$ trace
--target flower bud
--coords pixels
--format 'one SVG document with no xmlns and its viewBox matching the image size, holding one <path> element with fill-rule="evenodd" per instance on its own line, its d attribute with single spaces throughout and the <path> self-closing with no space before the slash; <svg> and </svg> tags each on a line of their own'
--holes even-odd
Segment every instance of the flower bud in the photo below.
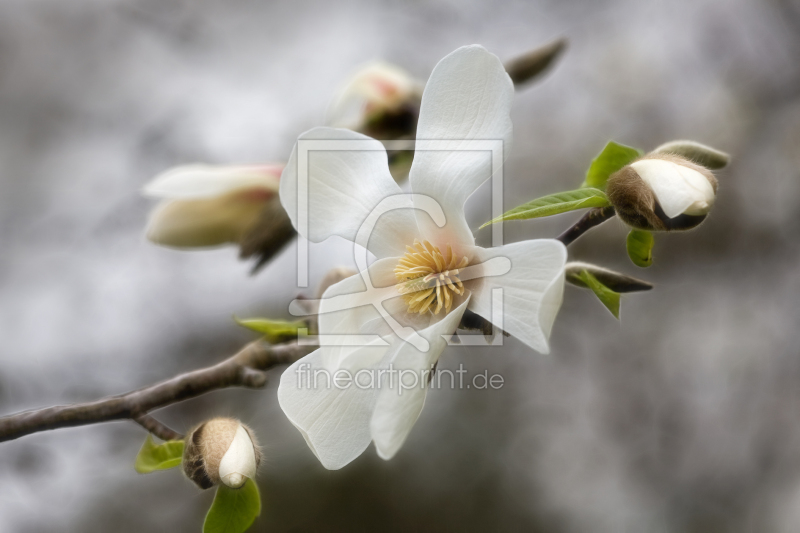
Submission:
<svg viewBox="0 0 800 533">
<path fill-rule="evenodd" d="M 548 68 L 563 52 L 567 45 L 567 41 L 564 37 L 558 39 L 510 60 L 505 65 L 506 70 L 517 88 L 524 83 L 534 80 L 544 73 Z"/>
<path fill-rule="evenodd" d="M 215 418 L 200 425 L 187 436 L 183 459 L 183 467 L 185 474 L 203 489 L 222 483 L 232 488 L 240 488 L 248 478 L 253 480 L 262 457 L 252 431 L 245 425 L 234 419 L 226 418 Z"/>
<path fill-rule="evenodd" d="M 159 175 L 144 188 L 144 194 L 164 199 L 151 213 L 146 230 L 147 238 L 154 243 L 170 247 L 187 248 L 216 246 L 228 243 L 241 243 L 256 225 L 273 198 L 277 198 L 282 165 L 216 167 L 200 165 L 190 165 L 176 168 Z"/>
<path fill-rule="evenodd" d="M 396 66 L 382 62 L 373 62 L 361 68 L 339 91 L 329 108 L 327 121 L 331 126 L 348 128 L 363 133 L 379 140 L 407 138 L 415 133 L 422 93 L 422 84 L 405 71 Z"/>
<path fill-rule="evenodd" d="M 607 183 L 606 192 L 620 219 L 634 228 L 652 231 L 686 230 L 697 226 L 704 220 L 714 203 L 717 187 L 717 180 L 709 170 L 678 155 L 663 153 L 650 153 L 611 175 Z"/>
</svg>

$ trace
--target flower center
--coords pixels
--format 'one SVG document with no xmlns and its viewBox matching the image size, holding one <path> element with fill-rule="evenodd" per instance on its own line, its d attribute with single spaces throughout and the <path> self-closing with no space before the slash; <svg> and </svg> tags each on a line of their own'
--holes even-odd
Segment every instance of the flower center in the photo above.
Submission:
<svg viewBox="0 0 800 533">
<path fill-rule="evenodd" d="M 438 315 L 443 306 L 447 314 L 453 303 L 453 293 L 460 295 L 464 294 L 464 286 L 458 276 L 459 270 L 464 268 L 470 263 L 467 257 L 458 258 L 453 254 L 451 246 L 447 245 L 447 254 L 443 255 L 439 249 L 427 241 L 419 242 L 416 238 L 412 246 L 407 246 L 407 252 L 400 260 L 394 271 L 397 280 L 400 284 L 398 289 L 408 306 L 408 312 L 423 314 L 428 311 Z"/>
</svg>

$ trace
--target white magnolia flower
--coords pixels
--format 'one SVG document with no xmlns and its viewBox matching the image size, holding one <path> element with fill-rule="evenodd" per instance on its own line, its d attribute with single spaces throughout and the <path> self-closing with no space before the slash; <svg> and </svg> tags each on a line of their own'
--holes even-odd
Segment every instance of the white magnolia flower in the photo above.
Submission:
<svg viewBox="0 0 800 533">
<path fill-rule="evenodd" d="M 143 191 L 145 195 L 164 199 L 151 213 L 146 230 L 147 238 L 155 243 L 178 248 L 215 246 L 228 243 L 238 243 L 257 222 L 265 205 L 277 194 L 283 165 L 235 166 L 188 165 L 177 167 L 161 174 L 146 185 Z"/>
<path fill-rule="evenodd" d="M 316 128 L 300 136 L 300 140 L 326 139 L 360 141 L 360 149 L 345 151 L 308 151 L 308 239 L 318 243 L 335 234 L 357 243 L 359 230 L 380 204 L 390 197 L 405 207 L 381 215 L 368 238 L 367 249 L 378 258 L 369 268 L 330 287 L 321 299 L 319 321 L 321 347 L 284 371 L 278 391 L 279 404 L 326 468 L 339 469 L 357 457 L 374 441 L 379 455 L 388 460 L 399 450 L 421 412 L 429 383 L 423 376 L 412 388 L 399 387 L 398 380 L 372 371 L 390 367 L 422 375 L 434 365 L 468 309 L 491 321 L 493 289 L 503 289 L 503 329 L 538 351 L 547 353 L 549 335 L 562 300 L 566 248 L 557 240 L 531 240 L 489 249 L 478 247 L 464 215 L 464 202 L 492 173 L 489 151 L 463 151 L 474 140 L 502 140 L 507 151 L 513 131 L 509 114 L 514 88 L 499 59 L 478 45 L 458 49 L 437 64 L 423 94 L 417 135 L 418 143 L 409 179 L 414 198 L 404 195 L 389 174 L 386 154 L 379 142 L 349 130 Z M 297 145 L 281 178 L 281 200 L 296 228 L 300 228 L 298 210 L 298 150 Z M 350 373 L 359 386 L 333 387 L 324 378 L 314 387 L 310 380 L 317 371 Z M 365 345 L 349 347 L 330 334 L 374 334 L 374 340 Z M 425 141 L 446 141 L 446 150 L 423 150 Z M 502 274 L 489 266 L 503 264 Z M 367 290 L 365 277 L 375 289 Z"/>
<path fill-rule="evenodd" d="M 696 226 L 703 221 L 713 206 L 716 197 L 717 181 L 713 174 L 706 168 L 676 154 L 654 152 L 643 157 L 620 170 L 609 178 L 606 189 L 609 198 L 621 219 L 636 228 L 648 230 L 678 230 L 689 229 Z"/>
<path fill-rule="evenodd" d="M 403 69 L 394 65 L 380 61 L 375 61 L 360 68 L 343 86 L 334 97 L 328 110 L 327 123 L 333 126 L 361 131 L 370 121 L 378 119 L 386 114 L 396 114 L 408 105 L 417 105 L 422 91 L 422 84 Z"/>
</svg>

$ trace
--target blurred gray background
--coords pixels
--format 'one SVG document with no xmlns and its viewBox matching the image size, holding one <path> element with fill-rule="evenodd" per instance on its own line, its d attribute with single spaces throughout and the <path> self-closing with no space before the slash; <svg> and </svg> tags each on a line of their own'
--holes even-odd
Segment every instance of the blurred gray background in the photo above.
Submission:
<svg viewBox="0 0 800 533">
<path fill-rule="evenodd" d="M 1 0 L 0 11 L 0 414 L 121 393 L 219 360 L 253 337 L 233 324 L 231 314 L 282 316 L 295 293 L 293 247 L 254 278 L 232 248 L 188 253 L 158 248 L 143 240 L 143 227 L 150 205 L 138 192 L 153 174 L 184 162 L 252 163 L 284 160 L 298 133 L 321 123 L 332 92 L 358 64 L 383 57 L 424 80 L 439 59 L 462 44 L 481 43 L 504 60 L 562 35 L 571 47 L 545 80 L 518 93 L 513 110 L 516 140 L 506 168 L 506 206 L 578 185 L 592 157 L 611 139 L 647 149 L 676 138 L 692 138 L 732 153 L 733 165 L 721 172 L 717 208 L 698 231 L 657 238 L 655 266 L 643 272 L 624 255 L 624 228 L 614 220 L 577 241 L 570 254 L 644 277 L 658 284 L 651 293 L 624 297 L 620 324 L 588 292 L 569 287 L 553 335 L 551 356 L 540 356 L 510 338 L 502 351 L 450 348 L 439 365 L 505 375 L 501 391 L 434 390 L 406 445 L 391 463 L 378 459 L 373 448 L 340 472 L 324 471 L 276 404 L 277 371 L 265 391 L 223 390 L 157 414 L 180 431 L 212 415 L 235 415 L 256 428 L 267 456 L 259 478 L 264 508 L 252 531 L 800 532 L 800 274 L 800 4 L 794 0 L 392 2 L 121 0 Z M 130 421 L 37 434 L 0 445 L 0 532 L 124 532 L 199 531 L 213 494 L 200 491 L 175 471 L 138 476 L 131 465 L 146 434 Z M 580 215 L 572 213 L 545 220 L 506 224 L 506 242 L 556 235 Z M 312 247 L 312 281 L 350 256 L 342 241 Z M 490 215 L 486 189 L 469 202 L 475 228 Z"/>
</svg>

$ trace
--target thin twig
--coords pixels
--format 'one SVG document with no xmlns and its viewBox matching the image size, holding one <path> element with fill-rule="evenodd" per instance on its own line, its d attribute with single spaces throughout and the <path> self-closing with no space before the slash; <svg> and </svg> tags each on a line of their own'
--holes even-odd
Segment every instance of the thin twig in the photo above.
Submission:
<svg viewBox="0 0 800 533">
<path fill-rule="evenodd" d="M 593 208 L 589 211 L 571 227 L 557 237 L 565 246 L 569 245 L 589 230 L 615 216 L 615 212 L 614 207 Z"/>
<path fill-rule="evenodd" d="M 66 427 L 72 427 L 123 419 L 133 419 L 151 431 L 145 424 L 157 423 L 159 431 L 166 427 L 154 420 L 141 419 L 150 411 L 207 393 L 214 390 L 235 386 L 260 387 L 267 382 L 263 371 L 278 365 L 290 364 L 312 351 L 316 346 L 308 344 L 300 345 L 294 342 L 271 346 L 262 341 L 257 341 L 247 345 L 235 355 L 213 366 L 182 374 L 163 382 L 132 392 L 87 403 L 65 406 L 57 406 L 24 412 L 0 418 L 0 442 L 14 439 L 36 432 Z"/>
<path fill-rule="evenodd" d="M 145 414 L 135 418 L 133 420 L 147 430 L 148 432 L 165 441 L 175 440 L 179 440 L 183 439 L 183 435 L 173 430 L 161 422 L 149 415 Z"/>
</svg>

